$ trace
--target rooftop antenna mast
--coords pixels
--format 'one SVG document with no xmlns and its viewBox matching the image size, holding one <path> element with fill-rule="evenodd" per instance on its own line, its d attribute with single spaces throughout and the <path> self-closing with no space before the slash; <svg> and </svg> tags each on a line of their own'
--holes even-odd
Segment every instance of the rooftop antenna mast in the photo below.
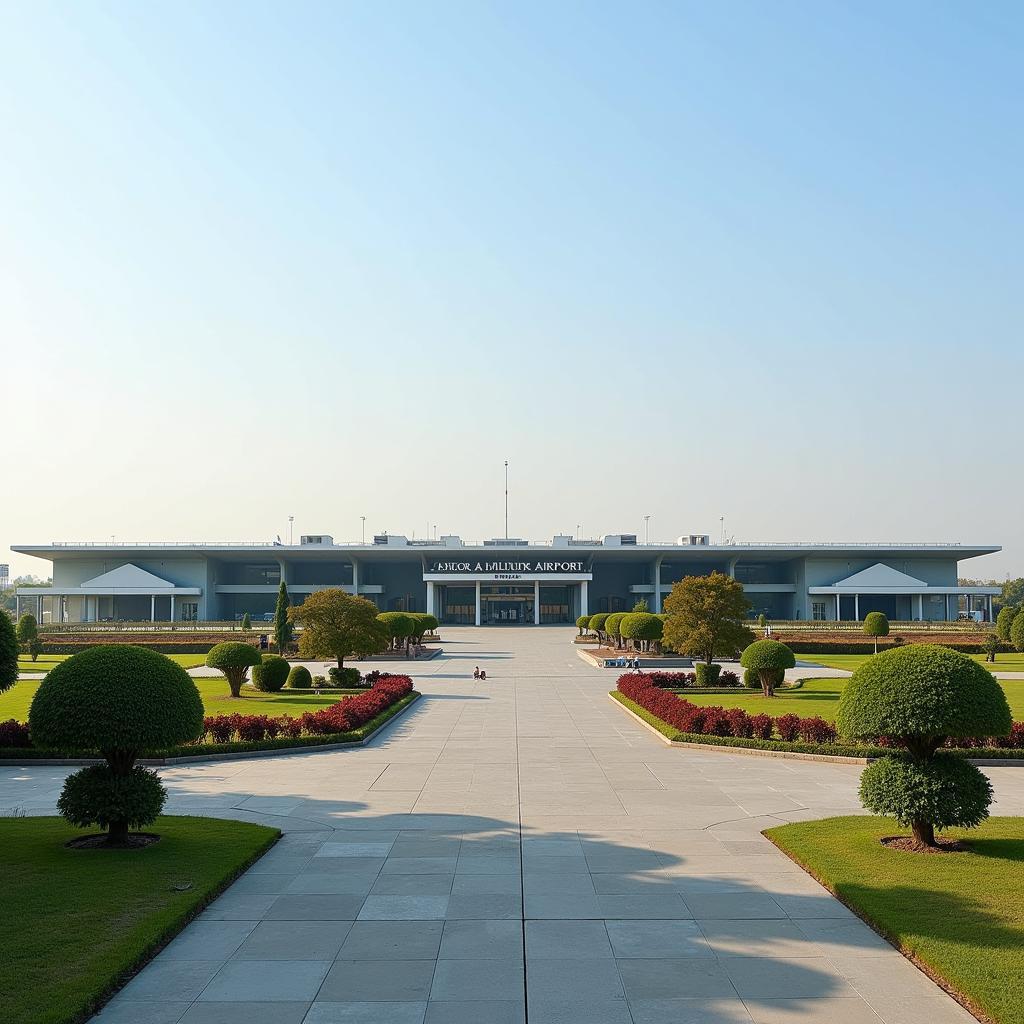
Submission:
<svg viewBox="0 0 1024 1024">
<path fill-rule="evenodd" d="M 505 484 L 504 499 L 505 497 L 505 518 L 504 537 L 507 541 L 509 537 L 508 526 L 508 468 L 509 464 L 507 458 L 504 462 Z"/>
</svg>

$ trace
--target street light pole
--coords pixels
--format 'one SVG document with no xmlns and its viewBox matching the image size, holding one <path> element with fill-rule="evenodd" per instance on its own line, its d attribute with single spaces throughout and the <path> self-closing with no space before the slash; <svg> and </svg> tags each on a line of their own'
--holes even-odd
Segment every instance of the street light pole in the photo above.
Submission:
<svg viewBox="0 0 1024 1024">
<path fill-rule="evenodd" d="M 505 527 L 504 538 L 507 540 L 509 536 L 508 529 L 508 460 L 506 459 L 504 463 L 505 475 Z"/>
<path fill-rule="evenodd" d="M 647 547 L 649 540 L 649 519 L 652 517 L 648 514 L 643 516 L 645 526 L 644 537 L 644 543 Z"/>
<path fill-rule="evenodd" d="M 365 526 L 366 516 L 360 516 L 361 522 L 361 545 L 365 545 Z"/>
<path fill-rule="evenodd" d="M 294 518 L 293 514 L 288 516 L 289 526 L 289 546 L 293 546 L 293 522 Z"/>
</svg>

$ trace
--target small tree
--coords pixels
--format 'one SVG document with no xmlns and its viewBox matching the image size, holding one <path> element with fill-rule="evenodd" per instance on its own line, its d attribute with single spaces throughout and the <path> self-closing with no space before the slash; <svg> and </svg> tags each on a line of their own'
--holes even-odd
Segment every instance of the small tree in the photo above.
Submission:
<svg viewBox="0 0 1024 1024">
<path fill-rule="evenodd" d="M 387 634 L 377 619 L 378 609 L 372 602 L 364 598 L 350 595 L 337 588 L 329 588 L 312 593 L 301 605 L 289 609 L 289 619 L 303 627 L 299 637 L 299 655 L 310 660 L 330 658 L 336 660 L 338 667 L 343 669 L 345 657 L 362 657 L 382 652 L 387 644 Z"/>
<path fill-rule="evenodd" d="M 220 670 L 227 680 L 232 697 L 239 698 L 241 687 L 244 683 L 249 668 L 260 664 L 261 660 L 260 652 L 250 644 L 239 642 L 224 642 L 213 646 L 208 653 L 205 662 L 206 666 Z"/>
<path fill-rule="evenodd" d="M 124 846 L 130 830 L 152 823 L 162 809 L 167 794 L 157 774 L 134 764 L 139 754 L 188 742 L 203 733 L 203 704 L 195 684 L 184 669 L 165 656 L 134 645 L 113 644 L 89 648 L 53 668 L 39 686 L 29 711 L 29 727 L 34 742 L 40 746 L 85 753 L 100 752 L 107 764 L 85 767 L 67 778 L 57 808 L 68 821 L 82 828 L 95 823 L 107 830 L 107 846 Z"/>
<path fill-rule="evenodd" d="M 754 635 L 744 622 L 750 610 L 750 603 L 744 595 L 742 584 L 722 573 L 714 572 L 707 576 L 689 576 L 676 583 L 665 601 L 666 620 L 663 637 L 672 650 L 698 658 L 710 665 L 715 656 L 732 656 L 754 640 Z"/>
<path fill-rule="evenodd" d="M 874 653 L 878 654 L 878 638 L 888 636 L 889 634 L 889 622 L 885 614 L 879 611 L 872 611 L 867 614 L 863 622 L 863 630 L 864 634 L 874 639 Z"/>
<path fill-rule="evenodd" d="M 996 656 L 1001 646 L 999 638 L 994 632 L 988 632 L 985 636 L 982 642 L 982 649 L 985 653 L 987 662 L 996 663 Z"/>
<path fill-rule="evenodd" d="M 605 624 L 608 617 L 608 613 L 596 613 L 590 617 L 589 628 L 596 633 L 599 642 L 603 639 Z"/>
<path fill-rule="evenodd" d="M 1004 692 L 991 673 L 968 656 L 937 645 L 908 645 L 881 653 L 856 670 L 841 695 L 836 717 L 840 734 L 850 739 L 876 739 L 883 736 L 905 748 L 903 754 L 886 756 L 866 766 L 861 778 L 860 795 L 866 809 L 891 816 L 912 829 L 915 847 L 922 849 L 935 846 L 935 828 L 975 826 L 987 818 L 992 786 L 979 770 L 955 755 L 936 753 L 948 738 L 1007 735 L 1013 722 Z"/>
<path fill-rule="evenodd" d="M 289 619 L 290 597 L 285 581 L 281 580 L 278 592 L 273 621 L 273 637 L 275 645 L 279 654 L 283 656 L 291 641 L 293 629 Z"/>
<path fill-rule="evenodd" d="M 590 616 L 586 615 L 582 615 L 577 618 L 576 623 L 578 630 L 578 636 L 582 637 L 588 628 L 590 620 Z"/>
<path fill-rule="evenodd" d="M 616 612 L 608 615 L 605 621 L 604 628 L 605 632 L 609 638 L 613 640 L 617 649 L 621 647 L 621 642 L 620 625 L 626 613 L 620 612 Z"/>
<path fill-rule="evenodd" d="M 769 639 L 760 639 L 751 644 L 743 651 L 740 662 L 741 666 L 757 673 L 764 697 L 774 697 L 775 688 L 784 678 L 785 669 L 795 667 L 795 657 L 791 649 L 781 642 Z"/>
<path fill-rule="evenodd" d="M 632 613 L 645 613 L 649 612 L 649 604 L 646 598 L 640 598 L 633 604 Z"/>
<path fill-rule="evenodd" d="M 1020 608 L 1015 606 L 1008 606 L 1000 609 L 996 619 L 996 632 L 999 640 L 1003 642 L 1009 642 L 1011 629 L 1014 620 L 1020 611 Z"/>
<path fill-rule="evenodd" d="M 434 634 L 439 627 L 439 621 L 436 616 L 431 613 L 422 613 L 420 618 L 423 628 L 421 635 L 421 639 L 424 634 L 429 633 Z"/>
<path fill-rule="evenodd" d="M 394 611 L 377 614 L 377 619 L 385 631 L 390 641 L 390 645 L 393 649 L 397 649 L 403 645 L 408 649 L 409 641 L 414 635 L 417 627 L 413 616 L 407 613 Z"/>
<path fill-rule="evenodd" d="M 18 644 L 14 626 L 10 617 L 6 611 L 0 610 L 0 694 L 10 688 L 18 681 Z"/>
<path fill-rule="evenodd" d="M 251 620 L 249 612 L 244 612 L 241 622 L 241 629 L 246 632 L 251 631 Z"/>
<path fill-rule="evenodd" d="M 30 652 L 30 646 L 33 641 L 38 639 L 38 625 L 35 616 L 30 613 L 24 613 L 18 621 L 16 630 L 18 642 L 26 652 Z"/>
<path fill-rule="evenodd" d="M 661 640 L 663 629 L 663 622 L 658 616 L 647 612 L 634 612 L 625 616 L 619 624 L 620 635 L 628 640 L 632 640 L 634 645 L 640 644 L 642 649 L 646 651 L 650 649 L 651 643 Z"/>
<path fill-rule="evenodd" d="M 1010 630 L 1010 641 L 1017 652 L 1024 652 L 1024 611 L 1021 611 L 1013 620 Z"/>
<path fill-rule="evenodd" d="M 283 688 L 289 676 L 290 666 L 288 662 L 280 656 L 275 654 L 264 654 L 258 664 L 253 667 L 253 684 L 256 689 L 262 692 L 278 692 Z"/>
</svg>

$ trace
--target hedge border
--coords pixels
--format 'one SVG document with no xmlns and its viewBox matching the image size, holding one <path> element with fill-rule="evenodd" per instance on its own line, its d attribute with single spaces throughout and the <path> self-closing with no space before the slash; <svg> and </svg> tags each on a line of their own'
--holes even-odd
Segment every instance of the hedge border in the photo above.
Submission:
<svg viewBox="0 0 1024 1024">
<path fill-rule="evenodd" d="M 616 690 L 607 695 L 625 711 L 653 732 L 668 745 L 689 748 L 702 748 L 732 754 L 737 753 L 829 762 L 866 764 L 873 760 L 893 753 L 892 749 L 829 744 L 788 743 L 780 740 L 764 740 L 682 733 Z M 972 764 L 982 767 L 1024 767 L 1024 750 L 1011 748 L 944 748 L 943 752 L 963 756 Z M 971 756 L 984 750 L 984 757 Z"/>
<path fill-rule="evenodd" d="M 407 710 L 422 694 L 413 690 L 358 729 L 326 736 L 285 737 L 259 741 L 234 741 L 218 744 L 205 744 L 172 748 L 167 751 L 156 752 L 156 756 L 138 759 L 137 764 L 153 767 L 279 755 L 364 746 L 379 731 Z M 0 748 L 0 766 L 13 767 L 39 765 L 85 765 L 102 763 L 102 759 L 64 756 L 58 751 L 39 750 L 37 754 L 26 753 L 34 748 Z"/>
</svg>

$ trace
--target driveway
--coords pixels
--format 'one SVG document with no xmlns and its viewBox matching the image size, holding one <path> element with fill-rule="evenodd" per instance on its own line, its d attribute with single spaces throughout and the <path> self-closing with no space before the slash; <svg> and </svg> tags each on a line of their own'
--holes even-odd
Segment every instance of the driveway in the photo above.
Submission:
<svg viewBox="0 0 1024 1024">
<path fill-rule="evenodd" d="M 950 1024 L 974 1019 L 764 839 L 759 831 L 782 822 L 859 812 L 857 766 L 765 759 L 667 748 L 607 700 L 616 674 L 584 665 L 569 642 L 574 629 L 550 628 L 445 628 L 445 656 L 421 664 L 401 662 L 425 697 L 365 748 L 162 769 L 170 794 L 167 812 L 213 815 L 275 824 L 286 832 L 279 843 L 147 966 L 94 1021 L 139 1024 L 334 1024 L 511 1024 L 529 1019 L 530 1024 L 780 1024 L 793 1023 Z M 67 769 L 0 769 L 0 806 L 51 814 Z M 999 813 L 1024 813 L 1024 777 L 1016 769 L 994 769 Z M 486 682 L 472 680 L 474 665 L 487 670 Z"/>
</svg>

